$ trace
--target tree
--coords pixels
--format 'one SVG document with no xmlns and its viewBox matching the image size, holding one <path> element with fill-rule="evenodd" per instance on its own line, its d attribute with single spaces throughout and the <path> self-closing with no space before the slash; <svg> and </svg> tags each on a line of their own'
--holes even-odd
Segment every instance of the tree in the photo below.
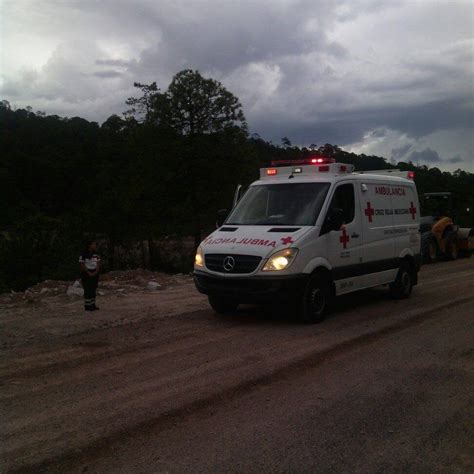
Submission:
<svg viewBox="0 0 474 474">
<path fill-rule="evenodd" d="M 112 114 L 101 126 L 101 128 L 110 132 L 114 134 L 116 134 L 124 130 L 125 129 L 127 125 L 127 121 L 115 114 Z"/>
<path fill-rule="evenodd" d="M 341 152 L 341 149 L 336 145 L 334 145 L 326 143 L 325 145 L 318 148 L 318 152 L 325 156 L 330 157 L 334 157 Z"/>
<path fill-rule="evenodd" d="M 134 87 L 139 88 L 143 93 L 142 97 L 138 98 L 131 97 L 126 100 L 126 105 L 132 107 L 123 113 L 126 119 L 137 118 L 139 122 L 147 121 L 150 119 L 152 111 L 155 107 L 156 97 L 160 95 L 156 82 L 149 84 L 142 84 L 138 82 L 134 82 Z"/>
<path fill-rule="evenodd" d="M 144 123 L 145 134 L 142 138 L 152 143 L 150 152 L 142 154 L 145 163 L 151 161 L 149 169 L 158 169 L 163 166 L 168 170 L 164 173 L 173 176 L 174 185 L 167 188 L 158 206 L 154 206 L 155 215 L 169 209 L 174 209 L 171 219 L 179 217 L 179 224 L 186 223 L 189 231 L 193 233 L 197 245 L 201 239 L 201 233 L 209 218 L 209 199 L 214 195 L 210 190 L 216 189 L 220 192 L 226 182 L 225 191 L 231 186 L 227 182 L 230 176 L 234 181 L 240 174 L 245 173 L 248 153 L 244 152 L 247 136 L 247 126 L 241 105 L 237 98 L 218 81 L 204 78 L 198 71 L 184 70 L 175 75 L 166 92 L 161 93 L 155 83 L 148 85 L 138 83 L 134 85 L 142 91 L 142 97 L 128 99 L 127 104 L 133 106 L 130 113 L 141 114 L 139 118 Z M 179 142 L 180 152 L 171 159 L 172 154 L 158 155 L 152 151 L 162 147 L 165 136 L 169 131 L 169 143 L 174 140 L 173 135 Z M 162 178 L 158 178 L 157 183 L 161 183 L 160 189 L 164 190 Z M 154 192 L 153 196 L 162 195 L 162 192 Z"/>
<path fill-rule="evenodd" d="M 139 98 L 129 98 L 126 103 L 133 107 L 126 113 L 133 114 L 142 114 L 146 123 L 169 128 L 182 135 L 195 135 L 221 132 L 228 128 L 238 128 L 247 134 L 247 125 L 240 101 L 219 82 L 213 79 L 206 79 L 197 71 L 187 70 L 182 71 L 175 75 L 166 92 L 161 94 L 155 83 L 148 85 L 137 83 L 133 84 L 143 91 L 143 96 Z"/>
</svg>

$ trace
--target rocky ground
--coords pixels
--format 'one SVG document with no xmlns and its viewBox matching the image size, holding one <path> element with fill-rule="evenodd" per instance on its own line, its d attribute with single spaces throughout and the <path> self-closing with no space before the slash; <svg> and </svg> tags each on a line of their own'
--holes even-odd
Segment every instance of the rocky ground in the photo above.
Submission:
<svg viewBox="0 0 474 474">
<path fill-rule="evenodd" d="M 5 348 L 25 344 L 26 341 L 43 340 L 49 336 L 70 335 L 83 331 L 120 325 L 146 317 L 152 317 L 147 310 L 170 314 L 177 314 L 187 307 L 187 303 L 179 298 L 176 302 L 174 295 L 181 292 L 183 287 L 192 287 L 192 277 L 186 274 L 170 275 L 141 269 L 124 271 L 114 271 L 101 276 L 97 294 L 97 305 L 103 309 L 91 315 L 83 311 L 83 292 L 80 281 L 66 281 L 46 280 L 22 292 L 13 292 L 0 294 L 0 309 L 2 318 L 0 322 L 4 329 L 0 344 Z"/>
</svg>

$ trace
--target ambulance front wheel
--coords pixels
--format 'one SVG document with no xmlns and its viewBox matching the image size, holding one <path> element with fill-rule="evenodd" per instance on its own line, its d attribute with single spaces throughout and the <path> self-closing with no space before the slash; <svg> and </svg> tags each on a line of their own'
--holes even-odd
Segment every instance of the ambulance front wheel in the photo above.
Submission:
<svg viewBox="0 0 474 474">
<path fill-rule="evenodd" d="M 235 312 L 239 306 L 238 302 L 230 298 L 219 295 L 209 295 L 208 297 L 209 303 L 212 308 L 216 313 L 221 314 L 227 314 Z"/>
<path fill-rule="evenodd" d="M 310 279 L 306 287 L 300 309 L 300 318 L 302 322 L 312 324 L 321 322 L 324 318 L 326 313 L 330 294 L 329 288 L 320 275 L 315 274 Z"/>
<path fill-rule="evenodd" d="M 412 270 L 410 266 L 407 262 L 403 262 L 400 267 L 395 281 L 390 284 L 390 291 L 393 298 L 399 299 L 403 299 L 408 298 L 411 294 L 413 286 L 413 274 Z"/>
</svg>

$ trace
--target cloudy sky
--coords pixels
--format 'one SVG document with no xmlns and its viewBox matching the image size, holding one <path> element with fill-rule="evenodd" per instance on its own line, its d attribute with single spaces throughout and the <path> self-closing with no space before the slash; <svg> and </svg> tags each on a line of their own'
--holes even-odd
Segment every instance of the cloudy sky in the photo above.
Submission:
<svg viewBox="0 0 474 474">
<path fill-rule="evenodd" d="M 237 1 L 93 0 L 0 0 L 0 99 L 7 99 L 15 108 L 31 105 L 33 109 L 71 117 L 76 115 L 101 122 L 110 115 L 125 110 L 125 99 L 134 94 L 133 82 L 156 82 L 165 89 L 175 73 L 184 68 L 199 69 L 204 75 L 216 78 L 241 99 L 251 132 L 277 143 L 284 136 L 301 145 L 332 143 L 359 153 L 378 154 L 394 160 L 408 160 L 452 171 L 459 167 L 474 172 L 474 80 L 474 1 L 418 1 L 374 2 L 366 0 Z"/>
</svg>

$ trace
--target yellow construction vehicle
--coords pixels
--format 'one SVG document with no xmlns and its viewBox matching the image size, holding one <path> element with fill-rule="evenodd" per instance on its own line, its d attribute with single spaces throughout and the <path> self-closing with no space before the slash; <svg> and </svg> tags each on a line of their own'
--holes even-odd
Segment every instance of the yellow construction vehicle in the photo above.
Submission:
<svg viewBox="0 0 474 474">
<path fill-rule="evenodd" d="M 460 254 L 465 255 L 470 255 L 474 249 L 474 229 L 470 228 L 461 228 L 454 222 L 452 217 L 448 217 L 453 214 L 453 198 L 452 193 L 446 192 L 434 192 L 422 194 L 422 216 L 420 221 L 421 243 L 421 250 L 423 261 L 429 263 L 433 262 L 441 258 L 452 260 L 457 259 Z"/>
</svg>

